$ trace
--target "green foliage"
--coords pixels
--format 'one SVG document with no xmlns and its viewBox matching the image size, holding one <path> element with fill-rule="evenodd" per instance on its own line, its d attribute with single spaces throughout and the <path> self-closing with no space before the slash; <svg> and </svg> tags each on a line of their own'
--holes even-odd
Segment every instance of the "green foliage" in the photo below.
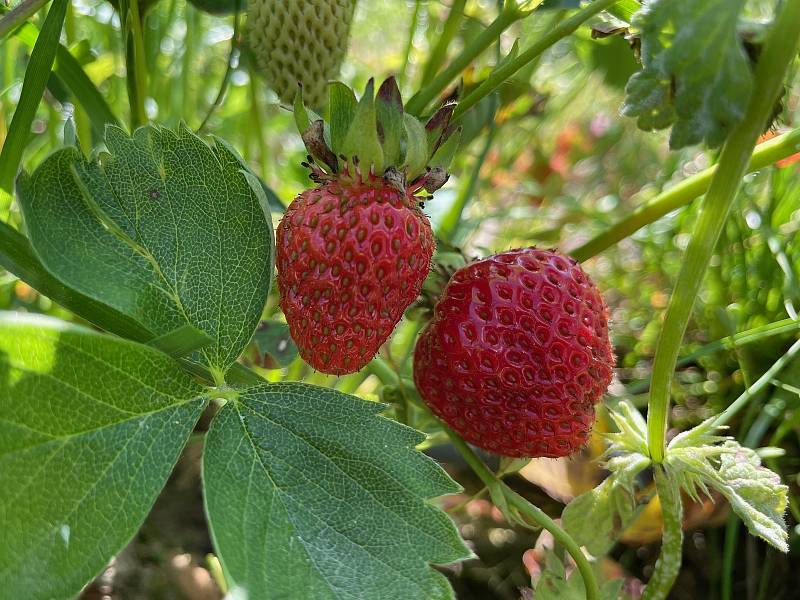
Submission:
<svg viewBox="0 0 800 600">
<path fill-rule="evenodd" d="M 645 130 L 672 128 L 670 147 L 676 149 L 703 142 L 712 147 L 721 145 L 734 126 L 742 120 L 753 89 L 753 77 L 748 57 L 738 36 L 737 27 L 739 16 L 745 4 L 745 0 L 710 0 L 702 2 L 691 0 L 654 0 L 645 4 L 632 21 L 641 33 L 641 54 L 643 69 L 631 77 L 627 86 L 627 95 L 621 114 L 637 118 L 638 126 Z"/>
<path fill-rule="evenodd" d="M 578 573 L 567 574 L 563 563 L 555 552 L 548 550 L 545 556 L 545 568 L 537 583 L 534 593 L 536 600 L 585 600 L 586 596 L 582 580 Z M 622 589 L 623 579 L 608 580 L 600 589 L 599 600 L 618 600 Z"/>
<path fill-rule="evenodd" d="M 694 428 L 675 437 L 668 447 L 665 464 L 673 478 L 695 498 L 701 491 L 708 496 L 710 487 L 722 494 L 753 535 L 760 537 L 782 552 L 788 552 L 788 535 L 784 516 L 787 506 L 788 487 L 782 484 L 778 475 L 761 465 L 761 460 L 754 450 L 742 446 L 735 441 L 714 434 L 714 419 L 710 419 Z"/>
<path fill-rule="evenodd" d="M 434 463 L 413 449 L 425 436 L 377 415 L 383 406 L 361 401 L 335 391 L 298 383 L 283 383 L 247 389 L 225 406 L 215 419 L 205 445 L 204 478 L 206 502 L 211 528 L 221 560 L 231 580 L 251 598 L 303 597 L 308 598 L 453 598 L 452 591 L 444 577 L 425 564 L 452 562 L 469 556 L 449 518 L 424 500 L 459 490 L 457 485 Z"/>
<path fill-rule="evenodd" d="M 48 270 L 72 288 L 129 315 L 157 337 L 190 323 L 213 338 L 213 343 L 201 350 L 204 364 L 224 373 L 249 341 L 259 319 L 270 281 L 273 241 L 268 227 L 269 211 L 263 189 L 233 150 L 218 139 L 209 147 L 184 127 L 176 132 L 153 126 L 140 129 L 131 138 L 118 128 L 108 127 L 105 140 L 110 153 L 86 162 L 76 148 L 66 148 L 50 156 L 30 177 L 23 175 L 19 182 L 19 196 L 32 244 Z"/>
<path fill-rule="evenodd" d="M 0 520 L 3 524 L 3 543 L 0 547 L 0 578 L 5 598 L 65 598 L 73 596 L 126 544 L 141 524 L 164 483 L 205 404 L 204 392 L 165 355 L 145 347 L 50 319 L 0 314 Z"/>
</svg>

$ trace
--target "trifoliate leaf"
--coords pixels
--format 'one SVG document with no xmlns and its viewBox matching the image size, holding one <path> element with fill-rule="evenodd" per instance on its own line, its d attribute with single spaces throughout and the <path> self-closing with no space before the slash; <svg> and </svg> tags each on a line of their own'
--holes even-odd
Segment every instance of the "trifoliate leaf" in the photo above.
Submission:
<svg viewBox="0 0 800 600">
<path fill-rule="evenodd" d="M 200 350 L 200 359 L 215 371 L 224 372 L 245 348 L 259 320 L 271 280 L 273 257 L 272 230 L 267 198 L 257 177 L 248 171 L 240 157 L 219 138 L 210 146 L 184 127 L 176 131 L 150 126 L 137 130 L 132 138 L 116 126 L 107 128 L 106 141 L 109 153 L 89 162 L 73 147 L 63 149 L 48 157 L 31 176 L 21 175 L 17 189 L 31 242 L 46 269 L 66 285 L 131 317 L 158 338 L 188 324 L 206 333 L 214 341 Z"/>
<path fill-rule="evenodd" d="M 5 313 L 0 315 L 0 534 L 0 597 L 12 599 L 72 598 L 107 565 L 108 561 L 132 538 L 157 497 L 206 403 L 203 390 L 168 356 L 154 349 L 47 318 Z"/>
<path fill-rule="evenodd" d="M 425 435 L 378 415 L 384 407 L 329 389 L 298 383 L 278 383 L 245 389 L 237 399 L 229 402 L 214 419 L 205 444 L 204 483 L 207 511 L 216 549 L 233 586 L 253 599 L 288 598 L 388 600 L 412 598 L 439 599 L 454 597 L 446 578 L 428 565 L 458 561 L 469 554 L 449 518 L 428 501 L 434 497 L 458 491 L 458 486 L 434 462 L 413 448 Z"/>
<path fill-rule="evenodd" d="M 693 447 L 680 444 L 668 447 L 665 462 L 671 478 L 676 481 L 692 495 L 696 496 L 699 490 L 708 495 L 708 488 L 713 488 L 724 496 L 752 534 L 762 538 L 783 553 L 788 551 L 788 536 L 783 516 L 787 506 L 788 488 L 782 484 L 778 475 L 761 465 L 760 458 L 754 450 L 739 445 L 736 441 L 728 440 L 722 445 Z M 707 430 L 700 436 L 707 435 L 708 429 L 706 423 L 699 425 Z"/>
<path fill-rule="evenodd" d="M 746 0 L 651 0 L 634 17 L 633 23 L 641 32 L 641 54 L 643 69 L 631 77 L 626 88 L 627 95 L 622 110 L 623 115 L 637 118 L 638 126 L 645 130 L 662 129 L 673 126 L 669 144 L 673 150 L 705 141 L 711 147 L 719 146 L 743 117 L 753 90 L 753 74 L 747 54 L 737 34 L 737 23 Z"/>
</svg>

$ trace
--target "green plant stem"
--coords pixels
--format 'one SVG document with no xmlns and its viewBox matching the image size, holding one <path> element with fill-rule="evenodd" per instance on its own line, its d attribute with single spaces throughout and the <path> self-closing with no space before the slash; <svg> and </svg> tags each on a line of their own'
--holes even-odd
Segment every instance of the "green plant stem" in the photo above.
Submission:
<svg viewBox="0 0 800 600">
<path fill-rule="evenodd" d="M 422 87 L 428 84 L 440 68 L 446 57 L 448 48 L 453 38 L 457 32 L 463 19 L 466 0 L 454 0 L 440 36 L 430 53 L 422 75 Z"/>
<path fill-rule="evenodd" d="M 731 512 L 728 518 L 725 529 L 725 537 L 723 549 L 722 581 L 721 590 L 721 596 L 722 600 L 732 600 L 732 592 L 734 561 L 738 539 L 738 533 L 740 521 L 738 517 L 735 513 Z"/>
<path fill-rule="evenodd" d="M 678 183 L 635 210 L 625 218 L 570 252 L 571 256 L 581 263 L 605 250 L 647 225 L 661 218 L 670 212 L 686 205 L 707 191 L 713 177 L 719 168 L 718 163 Z M 799 127 L 758 145 L 752 155 L 745 172 L 751 173 L 768 166 L 797 152 L 800 148 L 800 128 Z"/>
<path fill-rule="evenodd" d="M 509 2 L 496 19 L 462 50 L 460 54 L 444 69 L 436 75 L 429 84 L 424 87 L 410 99 L 405 108 L 406 112 L 418 116 L 422 114 L 433 100 L 480 54 L 492 45 L 501 34 L 505 30 L 517 21 L 529 15 L 533 11 L 524 11 L 519 9 L 515 0 Z"/>
<path fill-rule="evenodd" d="M 715 425 L 719 427 L 727 424 L 733 416 L 741 410 L 749 401 L 772 381 L 800 352 L 800 340 L 797 340 L 782 357 L 777 360 L 763 375 L 750 386 L 720 414 L 715 418 Z"/>
<path fill-rule="evenodd" d="M 24 0 L 6 13 L 0 21 L 0 40 L 4 39 L 14 30 L 25 22 L 41 8 L 51 0 Z"/>
<path fill-rule="evenodd" d="M 682 339 L 704 274 L 737 192 L 759 134 L 763 131 L 772 112 L 788 66 L 796 54 L 800 32 L 800 1 L 784 3 L 766 42 L 755 72 L 755 89 L 760 91 L 753 95 L 744 119 L 732 132 L 722 151 L 719 167 L 713 178 L 695 226 L 665 318 L 656 350 L 650 399 L 648 406 L 648 446 L 652 460 L 659 464 L 663 459 L 672 379 Z"/>
<path fill-rule="evenodd" d="M 571 536 L 540 509 L 529 502 L 503 482 L 488 468 L 462 438 L 445 425 L 441 424 L 453 445 L 490 491 L 495 490 L 501 491 L 508 504 L 533 523 L 549 531 L 555 540 L 564 546 L 575 562 L 582 577 L 586 592 L 586 598 L 590 600 L 599 600 L 599 592 L 596 580 L 590 564 L 578 545 Z"/>
<path fill-rule="evenodd" d="M 662 600 L 667 597 L 680 570 L 682 557 L 683 532 L 682 528 L 683 514 L 683 506 L 678 485 L 669 480 L 665 471 L 661 465 L 655 465 L 654 472 L 655 483 L 661 507 L 663 522 L 663 532 L 661 550 L 653 572 L 642 596 L 642 600 Z"/>
<path fill-rule="evenodd" d="M 578 27 L 589 19 L 617 2 L 617 0 L 596 0 L 563 21 L 549 31 L 545 35 L 517 57 L 494 69 L 487 79 L 477 88 L 460 101 L 453 114 L 453 119 L 457 119 L 473 106 L 485 97 L 492 93 L 517 72 L 537 58 L 546 50 L 565 37 L 573 33 Z"/>
</svg>

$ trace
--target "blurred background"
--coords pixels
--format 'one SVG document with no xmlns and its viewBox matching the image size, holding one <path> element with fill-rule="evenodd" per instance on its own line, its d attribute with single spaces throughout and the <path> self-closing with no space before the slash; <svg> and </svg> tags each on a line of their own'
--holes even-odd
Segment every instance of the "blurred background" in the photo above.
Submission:
<svg viewBox="0 0 800 600">
<path fill-rule="evenodd" d="M 696 148 L 669 153 L 665 134 L 643 132 L 618 113 L 628 77 L 639 68 L 634 50 L 622 34 L 604 37 L 615 25 L 599 18 L 561 42 L 479 105 L 465 118 L 465 142 L 451 169 L 451 181 L 425 206 L 442 241 L 440 261 L 484 255 L 514 247 L 537 245 L 571 251 L 677 182 L 713 164 L 717 153 Z M 690 427 L 727 406 L 781 357 L 797 337 L 800 291 L 800 155 L 748 176 L 724 231 L 693 314 L 673 388 L 672 433 Z M 151 0 L 145 15 L 145 37 L 150 96 L 146 100 L 147 117 L 165 126 L 186 125 L 228 139 L 285 205 L 310 183 L 300 163 L 306 154 L 290 113 L 254 70 L 246 48 L 233 44 L 235 16 L 213 16 L 182 0 Z M 794 359 L 731 424 L 731 434 L 760 453 L 790 487 L 790 554 L 781 555 L 747 534 L 719 497 L 687 504 L 684 567 L 671 596 L 676 599 L 717 598 L 797 598 L 800 583 L 800 359 Z M 628 399 L 641 409 L 646 408 L 648 378 L 660 324 L 698 208 L 697 201 L 662 218 L 584 263 L 609 303 L 618 368 L 606 404 Z M 221 599 L 214 577 L 215 563 L 205 525 L 199 482 L 202 424 L 141 533 L 82 597 L 126 599 Z M 549 539 L 507 524 L 481 493 L 480 483 L 440 436 L 432 435 L 425 447 L 465 488 L 464 494 L 442 500 L 479 558 L 445 570 L 462 599 L 528 599 L 546 557 Z M 419 87 L 453 1 L 360 0 L 341 79 L 360 90 L 369 78 L 397 75 L 406 99 Z M 128 106 L 118 13 L 108 1 L 72 0 L 62 38 L 122 122 L 127 122 Z M 597 460 L 604 446 L 599 435 L 579 457 L 506 465 L 509 484 L 555 517 L 573 496 L 594 487 L 605 475 Z M 273 293 L 249 361 L 264 366 L 267 379 L 301 379 L 378 400 L 392 401 L 369 370 L 339 379 L 312 372 L 293 352 Z M 603 578 L 626 577 L 626 596 L 638 597 L 658 554 L 660 514 L 646 475 L 641 482 L 642 514 L 601 564 Z M 99 143 L 86 115 L 73 105 L 68 89 L 53 75 L 36 118 L 23 165 L 30 170 L 62 143 L 65 120 L 72 117 L 85 152 Z M 523 49 L 565 17 L 562 9 L 579 3 L 556 0 L 512 28 L 462 74 L 465 88 L 482 79 L 518 38 Z M 31 47 L 13 35 L 0 45 L 0 144 L 16 105 Z M 71 315 L 0 269 L 0 309 Z M 452 57 L 497 16 L 498 2 L 469 0 L 445 56 Z M 382 354 L 391 365 L 407 376 L 419 321 L 405 319 Z M 794 70 L 773 130 L 765 138 L 798 125 L 800 113 L 800 79 Z M 0 191 L 0 219 L 23 228 L 14 198 Z M 753 27 L 770 16 L 774 1 L 748 2 Z M 209 116 L 231 58 L 233 66 L 223 103 Z M 434 431 L 436 427 L 411 409 L 403 419 L 419 429 Z M 603 409 L 597 431 L 609 427 Z M 244 14 L 236 30 L 247 28 Z"/>
</svg>

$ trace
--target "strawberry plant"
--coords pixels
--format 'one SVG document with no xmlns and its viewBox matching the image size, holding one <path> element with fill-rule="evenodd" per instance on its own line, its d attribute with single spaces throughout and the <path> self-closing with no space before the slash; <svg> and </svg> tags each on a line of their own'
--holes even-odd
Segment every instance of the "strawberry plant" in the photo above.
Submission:
<svg viewBox="0 0 800 600">
<path fill-rule="evenodd" d="M 627 599 L 792 597 L 800 580 L 792 566 L 799 550 L 800 301 L 798 80 L 800 1 L 666 0 L 372 2 L 344 0 L 238 1 L 23 0 L 0 10 L 0 544 L 0 598 L 509 598 Z"/>
</svg>

